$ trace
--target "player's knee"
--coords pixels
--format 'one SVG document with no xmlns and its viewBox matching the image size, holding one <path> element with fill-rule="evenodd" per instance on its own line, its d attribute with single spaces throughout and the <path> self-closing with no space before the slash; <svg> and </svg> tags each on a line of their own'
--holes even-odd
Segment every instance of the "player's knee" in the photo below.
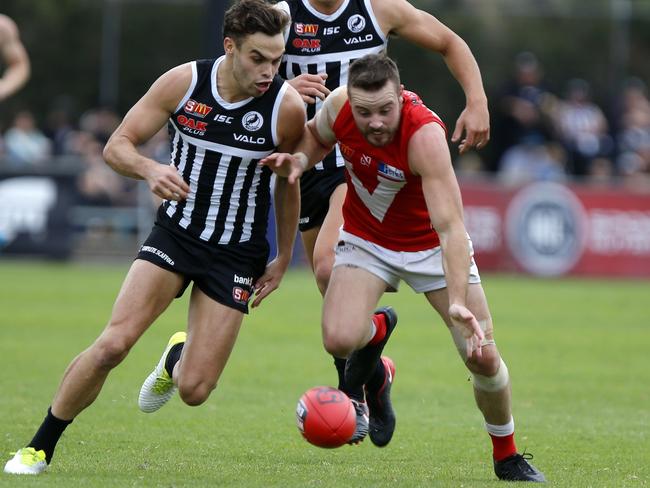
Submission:
<svg viewBox="0 0 650 488">
<path fill-rule="evenodd" d="M 179 396 L 184 403 L 190 406 L 197 406 L 203 404 L 209 397 L 211 393 L 215 388 L 216 384 L 211 383 L 204 381 L 197 382 L 180 382 L 178 386 Z"/>
<path fill-rule="evenodd" d="M 100 337 L 93 346 L 93 357 L 98 367 L 102 369 L 111 369 L 120 364 L 122 360 L 126 357 L 132 344 L 122 336 L 111 336 L 109 337 Z"/>
<path fill-rule="evenodd" d="M 338 334 L 324 332 L 323 337 L 323 344 L 326 351 L 331 355 L 335 357 L 342 357 L 340 358 L 348 357 L 356 348 L 356 343 L 349 338 Z"/>
<path fill-rule="evenodd" d="M 499 371 L 502 360 L 495 346 L 493 345 L 482 346 L 482 353 L 481 357 L 474 356 L 467 361 L 468 368 L 474 373 L 489 377 L 496 375 Z"/>
<path fill-rule="evenodd" d="M 501 358 L 497 354 L 496 359 L 496 366 L 494 366 L 492 360 L 488 362 L 484 365 L 480 365 L 476 370 L 472 370 L 473 381 L 474 387 L 478 390 L 488 392 L 495 392 L 500 391 L 507 387 L 509 383 L 509 373 L 506 365 Z"/>
</svg>

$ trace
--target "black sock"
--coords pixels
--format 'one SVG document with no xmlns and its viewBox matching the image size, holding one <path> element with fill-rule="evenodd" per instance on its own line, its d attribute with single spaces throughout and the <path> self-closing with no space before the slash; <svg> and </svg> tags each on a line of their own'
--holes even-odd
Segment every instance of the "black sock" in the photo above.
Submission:
<svg viewBox="0 0 650 488">
<path fill-rule="evenodd" d="M 170 377 L 172 376 L 174 367 L 180 359 L 184 344 L 184 342 L 173 345 L 167 356 L 164 367 Z"/>
<path fill-rule="evenodd" d="M 385 380 L 385 367 L 383 362 L 380 358 L 374 371 L 370 379 L 366 385 L 367 389 L 374 392 L 378 391 L 382 386 Z"/>
<path fill-rule="evenodd" d="M 338 375 L 338 389 L 344 392 L 350 398 L 358 401 L 363 402 L 365 397 L 362 386 L 356 389 L 352 389 L 348 388 L 345 379 L 345 371 L 346 359 L 334 357 L 334 363 L 336 367 Z"/>
<path fill-rule="evenodd" d="M 51 407 L 50 407 L 45 418 L 28 447 L 33 447 L 36 451 L 43 450 L 46 456 L 46 462 L 50 464 L 56 445 L 67 426 L 73 421 L 71 420 L 64 420 L 56 418 L 51 412 Z"/>
</svg>

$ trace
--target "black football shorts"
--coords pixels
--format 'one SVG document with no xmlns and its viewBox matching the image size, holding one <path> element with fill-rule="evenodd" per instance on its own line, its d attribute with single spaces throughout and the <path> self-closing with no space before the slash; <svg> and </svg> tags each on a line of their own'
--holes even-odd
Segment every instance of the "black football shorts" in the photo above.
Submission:
<svg viewBox="0 0 650 488">
<path fill-rule="evenodd" d="M 345 183 L 345 171 L 344 167 L 339 167 L 332 170 L 317 170 L 313 168 L 303 174 L 300 181 L 301 187 L 301 205 L 299 226 L 299 230 L 303 232 L 318 226 L 322 225 L 329 209 L 329 200 L 332 194 L 338 186 Z"/>
<path fill-rule="evenodd" d="M 184 275 L 185 281 L 177 297 L 181 297 L 191 280 L 202 291 L 217 302 L 248 314 L 248 303 L 254 292 L 254 284 L 264 272 L 269 254 L 269 246 L 266 240 L 254 243 L 250 242 L 222 245 L 209 244 L 163 226 L 155 224 L 150 234 L 140 249 L 136 258 L 148 261 L 162 268 Z"/>
</svg>

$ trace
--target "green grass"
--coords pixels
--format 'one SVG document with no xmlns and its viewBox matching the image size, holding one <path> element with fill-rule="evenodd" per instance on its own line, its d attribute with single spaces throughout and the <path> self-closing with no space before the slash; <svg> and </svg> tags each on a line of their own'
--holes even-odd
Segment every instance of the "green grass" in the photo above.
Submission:
<svg viewBox="0 0 650 488">
<path fill-rule="evenodd" d="M 177 300 L 153 326 L 109 378 L 98 400 L 68 428 L 58 447 L 52 466 L 44 475 L 33 479 L 0 474 L 0 486 L 124 487 L 129 486 L 176 487 L 232 486 L 249 487 L 399 487 L 434 486 L 467 487 L 498 486 L 490 465 L 490 443 L 473 400 L 468 375 L 457 356 L 448 333 L 423 298 L 407 289 L 384 298 L 400 312 L 400 325 L 386 350 L 396 361 L 397 373 L 393 396 L 399 420 L 395 436 L 389 447 L 378 450 L 368 441 L 359 446 L 323 451 L 303 441 L 295 426 L 294 409 L 299 395 L 313 385 L 335 383 L 335 372 L 320 343 L 320 300 L 311 275 L 303 271 L 292 271 L 280 289 L 246 319 L 237 346 L 215 392 L 204 406 L 190 409 L 175 398 L 162 411 L 148 416 L 138 411 L 135 399 L 142 381 L 156 362 L 170 334 L 185 324 L 187 300 Z M 650 284 L 640 281 L 533 280 L 528 278 L 486 275 L 483 281 L 495 320 L 497 341 L 512 374 L 518 447 L 535 453 L 535 463 L 555 487 L 633 487 L 650 485 Z M 0 262 L 0 419 L 0 452 L 4 458 L 31 439 L 70 360 L 96 337 L 106 321 L 128 264 L 101 266 Z"/>
</svg>

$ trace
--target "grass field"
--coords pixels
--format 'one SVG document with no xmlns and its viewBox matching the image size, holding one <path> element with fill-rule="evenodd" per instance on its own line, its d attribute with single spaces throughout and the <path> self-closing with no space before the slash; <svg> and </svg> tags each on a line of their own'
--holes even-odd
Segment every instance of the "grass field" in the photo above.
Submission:
<svg viewBox="0 0 650 488">
<path fill-rule="evenodd" d="M 490 443 L 472 398 L 471 385 L 446 330 L 422 298 L 406 288 L 384 298 L 400 312 L 400 324 L 386 350 L 398 367 L 392 396 L 399 419 L 394 439 L 386 449 L 376 449 L 368 440 L 359 446 L 324 451 L 305 443 L 296 429 L 294 411 L 299 395 L 314 384 L 335 384 L 335 372 L 320 343 L 320 300 L 311 276 L 306 271 L 292 271 L 278 291 L 248 317 L 220 385 L 205 405 L 191 409 L 175 398 L 162 410 L 149 416 L 137 410 L 136 399 L 141 382 L 156 362 L 170 334 L 185 325 L 186 299 L 177 300 L 138 343 L 124 363 L 111 374 L 98 400 L 69 427 L 60 443 L 49 471 L 34 479 L 0 474 L 0 486 L 23 487 L 205 487 L 209 486 L 276 487 L 466 487 L 503 486 L 492 473 Z M 634 487 L 650 485 L 650 283 L 639 281 L 541 280 L 485 275 L 484 284 L 496 324 L 497 342 L 512 374 L 518 446 L 535 454 L 534 464 L 544 471 L 552 487 Z M 5 462 L 11 452 L 28 442 L 43 417 L 67 363 L 94 339 L 104 325 L 128 264 L 103 266 L 0 262 L 0 419 L 0 452 Z"/>
</svg>

